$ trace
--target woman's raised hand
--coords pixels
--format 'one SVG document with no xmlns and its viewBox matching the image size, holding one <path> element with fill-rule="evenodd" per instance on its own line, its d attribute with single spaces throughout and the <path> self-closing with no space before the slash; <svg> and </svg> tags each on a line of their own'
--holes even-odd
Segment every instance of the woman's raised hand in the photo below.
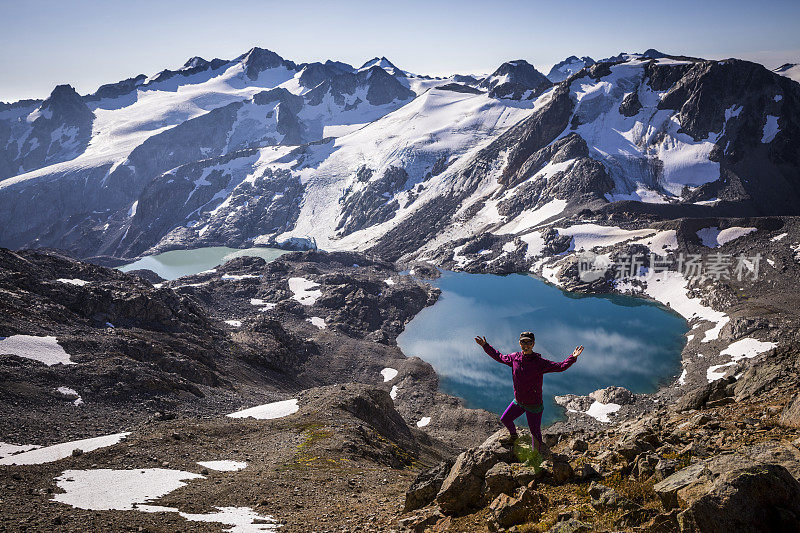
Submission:
<svg viewBox="0 0 800 533">
<path fill-rule="evenodd" d="M 488 344 L 485 337 L 477 336 L 475 338 L 476 343 L 480 345 L 482 347 Z"/>
<path fill-rule="evenodd" d="M 577 357 L 581 354 L 584 348 L 582 345 L 577 347 L 576 347 L 573 353 L 572 352 L 572 356 Z"/>
</svg>

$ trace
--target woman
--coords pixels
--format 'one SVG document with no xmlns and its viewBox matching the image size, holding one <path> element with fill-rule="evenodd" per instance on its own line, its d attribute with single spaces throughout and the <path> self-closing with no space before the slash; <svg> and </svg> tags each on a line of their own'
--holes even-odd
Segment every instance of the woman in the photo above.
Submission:
<svg viewBox="0 0 800 533">
<path fill-rule="evenodd" d="M 540 354 L 532 351 L 536 339 L 532 332 L 521 332 L 519 342 L 522 351 L 504 355 L 488 344 L 485 337 L 475 337 L 475 341 L 482 347 L 487 354 L 497 361 L 506 364 L 512 368 L 514 399 L 505 411 L 501 417 L 501 421 L 509 431 L 509 438 L 512 443 L 517 439 L 517 433 L 514 420 L 525 412 L 533 437 L 533 446 L 543 455 L 549 455 L 549 451 L 542 441 L 541 430 L 541 421 L 543 408 L 542 393 L 543 374 L 551 372 L 561 372 L 573 365 L 583 350 L 583 346 L 578 346 L 568 358 L 559 363 L 542 358 Z"/>
</svg>

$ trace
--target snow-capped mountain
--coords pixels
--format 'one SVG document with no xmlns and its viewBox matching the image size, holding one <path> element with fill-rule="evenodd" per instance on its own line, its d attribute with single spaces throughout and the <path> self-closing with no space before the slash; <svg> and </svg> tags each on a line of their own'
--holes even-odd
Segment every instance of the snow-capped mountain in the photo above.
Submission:
<svg viewBox="0 0 800 533">
<path fill-rule="evenodd" d="M 548 73 L 547 78 L 554 83 L 558 83 L 566 79 L 584 68 L 595 64 L 595 62 L 591 57 L 585 56 L 579 58 L 573 55 L 560 62 L 555 64 Z"/>
<path fill-rule="evenodd" d="M 796 63 L 785 63 L 772 71 L 787 77 L 796 81 L 800 82 L 800 64 Z"/>
<path fill-rule="evenodd" d="M 94 115 L 80 96 L 68 85 L 58 85 L 45 101 L 25 101 L 14 104 L 0 106 L 0 147 L 6 147 L 0 153 L 0 180 L 33 169 L 72 159 L 85 150 L 91 135 L 91 127 Z"/>
<path fill-rule="evenodd" d="M 407 76 L 414 76 L 411 73 L 400 69 L 385 57 L 376 57 L 365 62 L 358 70 L 361 71 L 369 70 L 373 67 L 378 67 L 384 70 L 394 76 L 406 77 Z"/>
<path fill-rule="evenodd" d="M 525 60 L 516 60 L 504 63 L 494 72 L 480 83 L 479 87 L 489 90 L 489 96 L 496 98 L 505 98 L 517 100 L 523 99 L 528 100 L 533 99 L 553 84 L 548 79 Z"/>
<path fill-rule="evenodd" d="M 530 244 L 542 238 L 537 227 L 565 216 L 640 216 L 662 218 L 795 214 L 800 210 L 799 85 L 756 64 L 738 60 L 708 61 L 677 57 L 616 59 L 586 67 L 555 86 L 525 61 L 506 62 L 476 88 L 461 78 L 394 77 L 377 63 L 358 69 L 334 61 L 297 65 L 268 51 L 255 49 L 231 62 L 191 60 L 184 69 L 146 79 L 136 77 L 82 99 L 93 117 L 88 145 L 78 156 L 0 181 L 0 244 L 8 247 L 45 246 L 64 248 L 83 256 L 103 254 L 127 257 L 177 247 L 221 244 L 239 246 L 313 238 L 322 249 L 371 249 L 392 258 L 432 255 L 438 247 L 482 235 Z M 26 118 L 44 103 L 29 102 L 6 107 Z"/>
</svg>

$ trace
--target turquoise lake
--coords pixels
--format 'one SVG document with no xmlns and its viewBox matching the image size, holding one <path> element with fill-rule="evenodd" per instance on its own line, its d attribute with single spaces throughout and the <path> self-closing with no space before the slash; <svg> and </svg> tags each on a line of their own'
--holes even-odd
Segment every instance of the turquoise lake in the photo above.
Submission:
<svg viewBox="0 0 800 533">
<path fill-rule="evenodd" d="M 681 369 L 680 357 L 688 327 L 683 318 L 649 301 L 620 295 L 590 296 L 568 293 L 531 276 L 519 274 L 505 276 L 444 272 L 442 278 L 431 282 L 443 291 L 435 306 L 426 308 L 411 321 L 398 339 L 398 344 L 406 356 L 417 356 L 431 364 L 440 376 L 440 388 L 446 393 L 464 398 L 468 406 L 501 414 L 514 397 L 510 368 L 491 359 L 473 340 L 476 335 L 486 336 L 488 342 L 503 353 L 519 351 L 518 337 L 521 331 L 533 331 L 536 336 L 535 351 L 552 360 L 560 361 L 568 357 L 576 346 L 583 345 L 585 350 L 576 363 L 565 372 L 545 374 L 543 389 L 545 405 L 542 424 L 549 424 L 563 417 L 564 409 L 553 402 L 553 396 L 567 394 L 582 395 L 612 385 L 623 386 L 636 393 L 654 392 L 659 385 L 675 378 Z M 525 423 L 522 416 L 517 423 Z"/>
<path fill-rule="evenodd" d="M 288 251 L 280 249 L 259 247 L 244 249 L 238 249 L 226 247 L 206 247 L 188 250 L 174 250 L 151 256 L 147 256 L 129 264 L 122 266 L 118 269 L 124 272 L 139 269 L 150 269 L 166 280 L 172 280 L 182 276 L 194 274 L 216 267 L 236 257 L 243 256 L 252 256 L 261 257 L 270 262 Z"/>
</svg>

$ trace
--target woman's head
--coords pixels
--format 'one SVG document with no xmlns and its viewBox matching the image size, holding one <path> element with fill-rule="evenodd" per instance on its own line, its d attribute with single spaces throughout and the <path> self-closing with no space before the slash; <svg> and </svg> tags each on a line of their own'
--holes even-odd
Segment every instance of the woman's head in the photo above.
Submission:
<svg viewBox="0 0 800 533">
<path fill-rule="evenodd" d="M 535 343 L 535 335 L 531 332 L 521 332 L 519 340 L 520 347 L 524 350 L 528 349 L 532 349 Z"/>
</svg>

